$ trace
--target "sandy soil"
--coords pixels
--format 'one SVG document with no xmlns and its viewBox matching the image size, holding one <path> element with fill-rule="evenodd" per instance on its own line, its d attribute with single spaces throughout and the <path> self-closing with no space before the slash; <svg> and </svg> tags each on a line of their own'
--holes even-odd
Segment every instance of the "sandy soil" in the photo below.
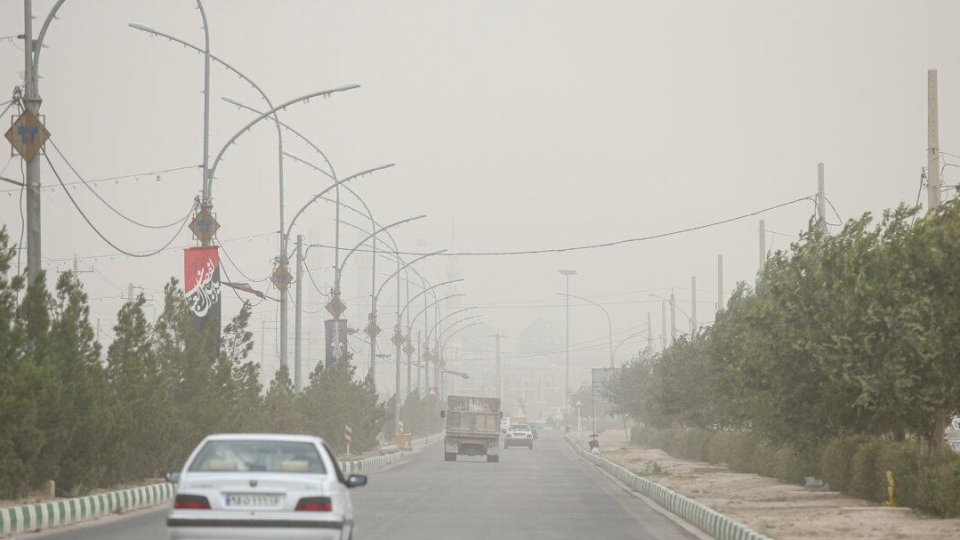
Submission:
<svg viewBox="0 0 960 540">
<path fill-rule="evenodd" d="M 939 519 L 921 515 L 905 508 L 888 508 L 833 492 L 780 483 L 776 480 L 752 474 L 733 473 L 720 466 L 677 459 L 660 450 L 643 448 L 626 442 L 622 431 L 606 431 L 601 434 L 601 455 L 636 473 L 699 501 L 720 512 L 736 519 L 757 531 L 777 540 L 811 539 L 864 540 L 922 539 L 937 540 L 960 539 L 960 519 Z"/>
</svg>

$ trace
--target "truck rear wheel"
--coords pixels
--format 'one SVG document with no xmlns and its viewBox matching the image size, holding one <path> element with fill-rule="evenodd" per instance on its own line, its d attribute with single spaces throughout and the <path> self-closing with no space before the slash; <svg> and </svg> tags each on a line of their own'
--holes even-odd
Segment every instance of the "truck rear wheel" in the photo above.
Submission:
<svg viewBox="0 0 960 540">
<path fill-rule="evenodd" d="M 487 458 L 487 462 L 496 463 L 500 460 L 498 455 L 488 455 Z"/>
<path fill-rule="evenodd" d="M 445 453 L 444 457 L 445 461 L 456 461 L 457 454 L 453 453 L 445 452 Z"/>
</svg>

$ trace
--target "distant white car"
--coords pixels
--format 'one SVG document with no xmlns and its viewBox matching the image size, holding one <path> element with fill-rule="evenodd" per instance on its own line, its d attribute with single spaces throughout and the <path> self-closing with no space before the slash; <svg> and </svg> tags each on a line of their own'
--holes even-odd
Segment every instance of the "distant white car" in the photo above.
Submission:
<svg viewBox="0 0 960 540">
<path fill-rule="evenodd" d="M 223 434 L 207 436 L 191 454 L 181 472 L 168 474 L 168 479 L 178 484 L 177 493 L 167 518 L 170 539 L 315 539 L 344 540 L 352 538 L 353 510 L 348 488 L 366 485 L 367 478 L 361 475 L 343 476 L 333 454 L 321 438 L 306 436 L 256 434 Z"/>
<path fill-rule="evenodd" d="M 508 417 L 504 416 L 501 420 L 500 424 L 500 428 L 501 432 L 506 433 L 508 430 L 511 424 L 511 417 Z"/>
<path fill-rule="evenodd" d="M 530 449 L 533 449 L 534 438 L 533 433 L 528 424 L 511 424 L 504 438 L 504 448 L 506 449 L 512 446 L 526 446 Z"/>
</svg>

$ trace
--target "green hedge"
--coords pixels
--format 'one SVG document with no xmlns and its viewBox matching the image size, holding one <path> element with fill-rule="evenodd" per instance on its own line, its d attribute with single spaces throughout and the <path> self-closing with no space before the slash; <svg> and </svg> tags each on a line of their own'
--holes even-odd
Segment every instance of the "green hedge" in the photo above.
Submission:
<svg viewBox="0 0 960 540">
<path fill-rule="evenodd" d="M 634 443 L 666 451 L 672 455 L 686 459 L 726 465 L 735 472 L 752 473 L 775 478 L 787 483 L 804 484 L 807 476 L 822 478 L 832 489 L 875 502 L 887 501 L 888 495 L 887 470 L 892 473 L 895 483 L 895 495 L 898 505 L 922 510 L 944 517 L 960 517 L 960 456 L 948 450 L 946 457 L 936 460 L 925 459 L 918 462 L 916 441 L 899 442 L 862 436 L 839 438 L 829 441 L 818 451 L 805 453 L 786 445 L 777 445 L 747 432 L 713 431 L 701 429 L 672 429 L 662 430 L 645 427 L 636 427 L 630 437 Z"/>
</svg>

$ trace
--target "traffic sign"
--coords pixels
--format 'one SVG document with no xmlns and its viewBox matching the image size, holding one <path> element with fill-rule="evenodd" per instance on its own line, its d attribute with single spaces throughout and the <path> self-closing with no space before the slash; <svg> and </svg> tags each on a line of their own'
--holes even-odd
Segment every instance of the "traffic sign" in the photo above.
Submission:
<svg viewBox="0 0 960 540">
<path fill-rule="evenodd" d="M 5 135 L 6 138 L 17 152 L 25 161 L 30 162 L 40 150 L 49 137 L 50 134 L 37 116 L 29 109 L 25 109 L 23 113 L 15 120 Z"/>
<path fill-rule="evenodd" d="M 346 424 L 345 427 L 344 433 L 344 437 L 347 442 L 352 442 L 352 427 L 350 424 Z"/>
<path fill-rule="evenodd" d="M 409 343 L 408 343 L 403 347 L 403 351 L 405 355 L 410 356 L 417 350 Z"/>
<path fill-rule="evenodd" d="M 212 214 L 208 208 L 203 208 L 201 211 L 195 214 L 190 223 L 189 228 L 193 233 L 195 237 L 205 244 L 209 243 L 212 238 L 217 232 L 220 226 L 216 219 Z"/>
<path fill-rule="evenodd" d="M 391 340 L 391 341 L 396 347 L 400 347 L 404 342 L 406 340 L 398 328 L 395 333 Z"/>
<path fill-rule="evenodd" d="M 286 290 L 293 279 L 293 277 L 290 273 L 285 263 L 281 263 L 275 268 L 270 280 L 278 290 L 282 292 Z"/>
<path fill-rule="evenodd" d="M 575 407 L 580 408 L 582 407 L 582 404 L 580 400 L 579 399 L 575 405 Z"/>
<path fill-rule="evenodd" d="M 364 331 L 366 335 L 372 339 L 376 338 L 379 334 L 381 332 L 381 328 L 377 324 L 375 321 L 370 321 Z"/>
<path fill-rule="evenodd" d="M 346 310 L 346 305 L 340 300 L 339 296 L 334 296 L 326 306 L 326 310 L 335 318 L 339 318 L 342 313 Z"/>
</svg>

